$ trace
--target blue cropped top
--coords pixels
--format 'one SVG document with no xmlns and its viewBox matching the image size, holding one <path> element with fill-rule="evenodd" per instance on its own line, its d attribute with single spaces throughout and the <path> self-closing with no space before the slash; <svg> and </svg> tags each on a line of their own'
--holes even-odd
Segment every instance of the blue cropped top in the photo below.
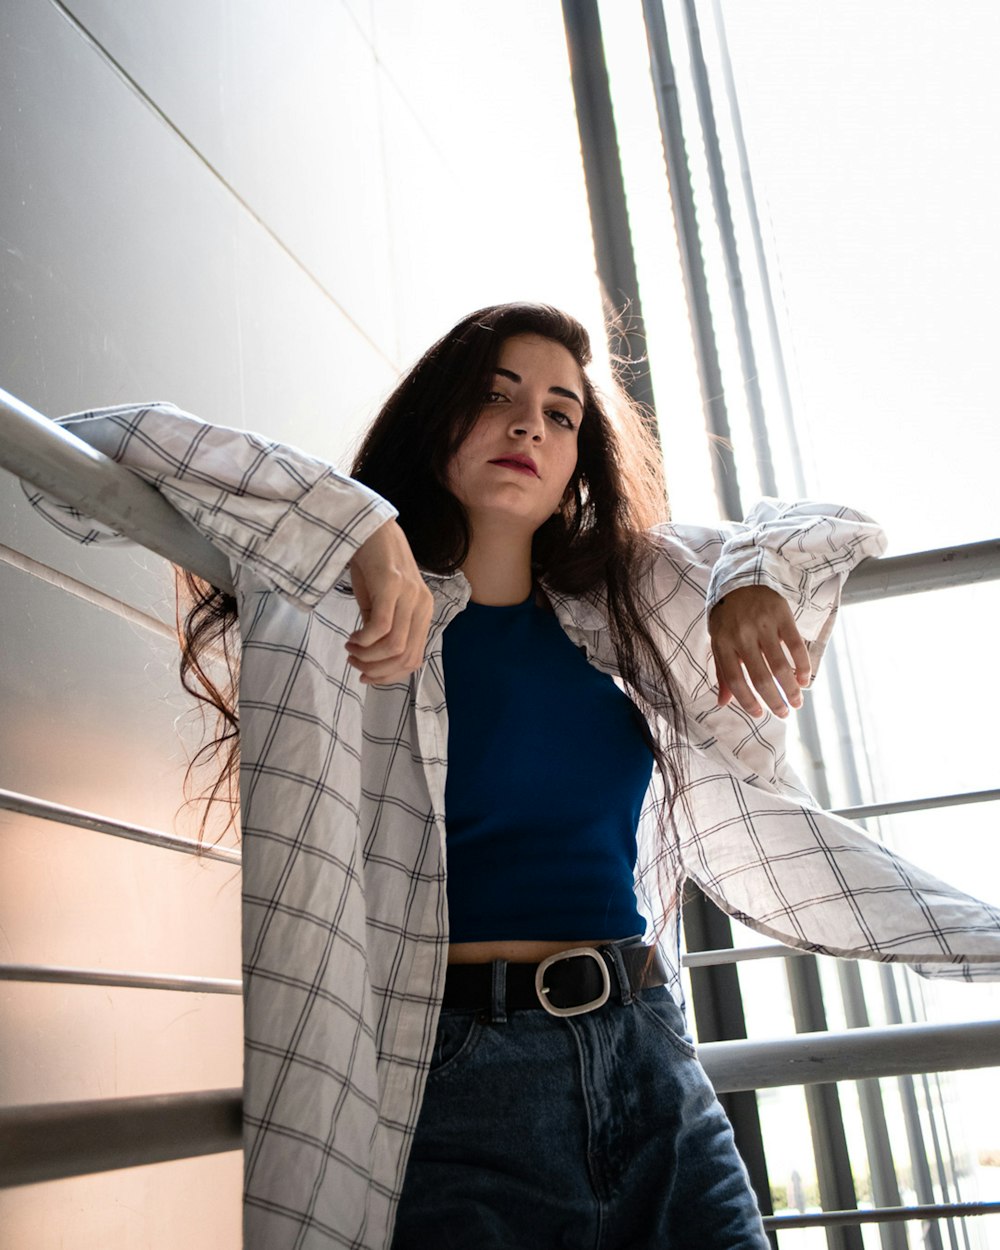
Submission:
<svg viewBox="0 0 1000 1250">
<path fill-rule="evenodd" d="M 450 941 L 615 939 L 644 933 L 645 921 L 637 907 L 633 884 L 636 856 L 636 829 L 654 763 L 640 712 L 612 678 L 593 667 L 566 635 L 554 614 L 531 597 L 520 605 L 488 606 L 470 602 L 443 632 L 443 659 L 449 726 L 445 810 Z"/>
</svg>

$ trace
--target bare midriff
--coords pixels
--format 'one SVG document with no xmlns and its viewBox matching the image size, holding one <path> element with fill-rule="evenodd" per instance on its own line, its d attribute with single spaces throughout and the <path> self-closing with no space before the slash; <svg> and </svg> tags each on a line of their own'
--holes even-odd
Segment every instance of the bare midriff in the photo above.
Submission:
<svg viewBox="0 0 1000 1250">
<path fill-rule="evenodd" d="M 482 942 L 450 943 L 448 963 L 485 963 L 500 959 L 513 962 L 536 963 L 555 953 L 583 946 L 600 946 L 610 939 L 584 940 L 575 941 L 564 940 L 552 941 L 537 941 L 505 940 Z"/>
</svg>

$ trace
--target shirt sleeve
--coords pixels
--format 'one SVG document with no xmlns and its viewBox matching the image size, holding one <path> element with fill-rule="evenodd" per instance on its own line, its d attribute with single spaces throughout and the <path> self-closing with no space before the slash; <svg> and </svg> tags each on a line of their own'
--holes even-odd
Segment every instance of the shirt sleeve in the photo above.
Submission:
<svg viewBox="0 0 1000 1250">
<path fill-rule="evenodd" d="M 57 423 L 138 475 L 154 487 L 229 559 L 234 568 L 249 566 L 260 581 L 305 607 L 312 607 L 330 590 L 354 553 L 374 530 L 397 515 L 396 509 L 379 495 L 317 458 L 254 433 L 211 424 L 166 402 L 108 408 L 63 416 Z M 79 510 L 24 485 L 29 501 L 46 519 L 84 544 L 122 541 L 122 537 L 84 516 Z"/>
<path fill-rule="evenodd" d="M 755 720 L 733 700 L 721 708 L 706 618 L 712 606 L 735 586 L 765 584 L 787 597 L 811 655 L 814 674 L 832 629 L 844 580 L 861 559 L 883 553 L 886 539 L 874 520 L 854 510 L 818 503 L 783 504 L 765 499 L 742 524 L 717 527 L 663 525 L 652 533 L 658 549 L 652 579 L 652 622 L 678 689 L 685 728 L 688 786 L 678 812 L 678 852 L 682 870 L 723 910 L 761 934 L 802 950 L 844 957 L 907 962 L 924 976 L 1000 980 L 1000 910 L 944 882 L 874 840 L 858 825 L 822 810 L 786 760 L 787 721 L 767 711 Z"/>
<path fill-rule="evenodd" d="M 668 523 L 657 527 L 650 533 L 656 548 L 649 593 L 651 618 L 659 645 L 677 685 L 692 744 L 717 758 L 751 784 L 759 777 L 769 784 L 813 800 L 785 759 L 786 722 L 765 708 L 764 716 L 755 720 L 734 700 L 718 708 L 718 682 L 708 625 L 709 611 L 731 590 L 744 585 L 766 585 L 780 593 L 789 604 L 807 648 L 815 678 L 837 616 L 842 587 L 851 570 L 864 559 L 884 553 L 887 541 L 881 527 L 864 513 L 838 505 L 809 501 L 789 504 L 767 499 L 758 503 L 743 523 L 703 526 Z"/>
<path fill-rule="evenodd" d="M 842 585 L 850 573 L 864 559 L 883 555 L 888 542 L 883 530 L 871 517 L 855 509 L 822 502 L 801 501 L 789 503 L 765 497 L 753 509 L 741 525 L 726 526 L 725 538 L 711 571 L 706 596 L 706 616 L 731 591 L 747 585 L 764 585 L 778 592 L 790 603 L 797 626 L 806 642 L 815 673 L 836 619 Z"/>
</svg>

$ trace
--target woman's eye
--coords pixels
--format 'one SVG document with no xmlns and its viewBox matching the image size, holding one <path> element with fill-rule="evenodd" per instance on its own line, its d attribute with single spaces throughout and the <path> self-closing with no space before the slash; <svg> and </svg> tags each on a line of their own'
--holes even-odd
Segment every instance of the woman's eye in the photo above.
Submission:
<svg viewBox="0 0 1000 1250">
<path fill-rule="evenodd" d="M 506 399 L 507 397 L 504 393 L 497 391 L 492 391 L 487 393 L 486 398 L 486 403 L 494 402 L 499 399 Z"/>
<path fill-rule="evenodd" d="M 560 410 L 550 410 L 549 415 L 560 423 L 564 425 L 566 429 L 571 429 L 575 428 L 572 418 L 566 413 Z"/>
</svg>

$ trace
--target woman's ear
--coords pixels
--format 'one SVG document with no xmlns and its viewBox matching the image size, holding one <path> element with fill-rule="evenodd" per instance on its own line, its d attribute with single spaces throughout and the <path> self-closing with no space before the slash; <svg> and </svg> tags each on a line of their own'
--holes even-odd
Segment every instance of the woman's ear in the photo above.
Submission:
<svg viewBox="0 0 1000 1250">
<path fill-rule="evenodd" d="M 567 487 L 561 500 L 558 506 L 551 515 L 555 516 L 560 514 L 574 497 L 574 486 L 571 482 Z"/>
</svg>

